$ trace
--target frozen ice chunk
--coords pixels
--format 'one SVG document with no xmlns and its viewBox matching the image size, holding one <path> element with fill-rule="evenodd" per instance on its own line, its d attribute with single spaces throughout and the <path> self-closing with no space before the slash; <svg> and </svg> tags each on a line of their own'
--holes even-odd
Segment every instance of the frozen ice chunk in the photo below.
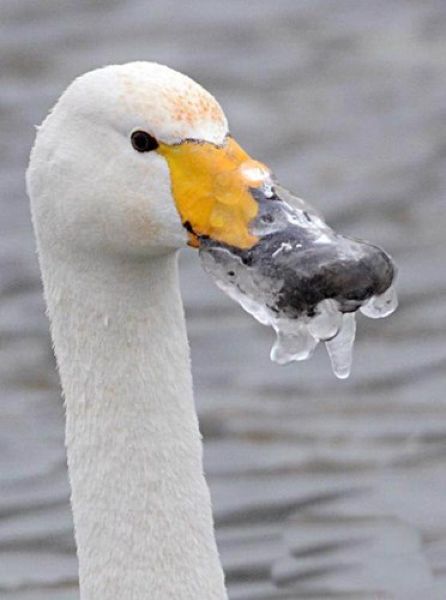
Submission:
<svg viewBox="0 0 446 600">
<path fill-rule="evenodd" d="M 342 315 L 336 302 L 328 299 L 320 302 L 317 306 L 314 317 L 309 320 L 308 329 L 311 335 L 318 340 L 328 340 L 334 337 L 340 330 L 342 323 Z"/>
<path fill-rule="evenodd" d="M 339 379 L 345 379 L 350 375 L 352 360 L 352 354 L 356 331 L 356 321 L 354 313 L 347 313 L 343 315 L 342 326 L 338 334 L 332 339 L 325 343 L 330 360 L 333 372 Z"/>
<path fill-rule="evenodd" d="M 280 364 L 286 364 L 292 361 L 299 361 L 308 359 L 312 354 L 319 341 L 311 335 L 305 322 L 298 320 L 291 321 L 283 320 L 273 322 L 272 324 L 277 334 L 276 340 L 271 351 L 271 360 Z"/>
<path fill-rule="evenodd" d="M 350 372 L 356 327 L 355 312 L 360 308 L 365 315 L 374 318 L 383 317 L 394 311 L 397 304 L 395 291 L 392 285 L 395 275 L 395 269 L 389 256 L 379 248 L 366 242 L 342 236 L 333 231 L 313 209 L 275 184 L 267 190 L 257 189 L 250 190 L 259 207 L 258 214 L 250 225 L 250 232 L 259 240 L 248 249 L 229 246 L 207 237 L 200 238 L 200 257 L 204 268 L 221 289 L 261 323 L 274 328 L 277 338 L 271 351 L 271 359 L 280 364 L 304 360 L 310 357 L 320 341 L 325 341 L 333 371 L 338 378 L 347 378 Z"/>
<path fill-rule="evenodd" d="M 370 318 L 383 318 L 393 313 L 396 309 L 398 305 L 398 301 L 396 291 L 392 284 L 383 294 L 374 296 L 365 304 L 360 308 L 361 312 L 366 316 Z"/>
</svg>

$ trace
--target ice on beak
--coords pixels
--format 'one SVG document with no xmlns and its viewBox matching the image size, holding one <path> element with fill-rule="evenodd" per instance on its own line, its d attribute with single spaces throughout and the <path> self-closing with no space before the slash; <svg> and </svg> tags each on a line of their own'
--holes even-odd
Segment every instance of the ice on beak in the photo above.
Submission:
<svg viewBox="0 0 446 600">
<path fill-rule="evenodd" d="M 264 325 L 271 325 L 278 334 L 270 355 L 273 360 L 281 364 L 310 358 L 319 341 L 325 342 L 335 376 L 342 378 L 349 377 L 356 327 L 355 314 L 358 309 L 371 318 L 385 317 L 396 309 L 397 301 L 394 288 L 395 268 L 390 258 L 383 250 L 369 243 L 340 235 L 333 231 L 311 207 L 280 186 L 270 185 L 250 190 L 259 205 L 258 215 L 250 225 L 250 231 L 259 241 L 250 249 L 244 250 L 205 238 L 200 239 L 200 256 L 204 267 L 221 289 Z"/>
</svg>

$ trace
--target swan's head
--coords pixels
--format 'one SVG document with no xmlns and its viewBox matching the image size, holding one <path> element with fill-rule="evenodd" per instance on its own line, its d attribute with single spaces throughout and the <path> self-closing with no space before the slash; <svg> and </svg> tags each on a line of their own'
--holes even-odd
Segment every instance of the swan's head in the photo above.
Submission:
<svg viewBox="0 0 446 600">
<path fill-rule="evenodd" d="M 247 227 L 258 212 L 258 206 L 249 190 L 269 178 L 269 172 L 262 164 L 251 159 L 229 135 L 227 121 L 219 104 L 207 91 L 188 77 L 161 65 L 144 61 L 95 70 L 79 77 L 66 90 L 39 129 L 28 170 L 28 185 L 36 228 L 41 242 L 53 247 L 78 251 L 118 253 L 138 256 L 162 252 L 188 244 L 198 247 L 200 238 L 211 239 L 240 248 L 250 248 L 256 240 Z"/>
<path fill-rule="evenodd" d="M 294 198 L 274 181 L 268 168 L 248 156 L 229 134 L 225 116 L 216 99 L 191 79 L 166 67 L 152 63 L 138 62 L 93 71 L 77 79 L 64 93 L 38 131 L 28 171 L 28 185 L 35 227 L 41 249 L 71 261 L 82 255 L 94 261 L 106 255 L 138 259 L 171 251 L 187 244 L 201 248 L 210 270 L 218 275 L 220 286 L 252 308 L 266 290 L 267 295 L 262 301 L 272 319 L 296 319 L 303 314 L 311 318 L 324 300 L 335 301 L 342 312 L 354 311 L 370 299 L 388 289 L 394 277 L 394 268 L 388 256 L 377 247 L 337 235 L 305 203 Z"/>
</svg>

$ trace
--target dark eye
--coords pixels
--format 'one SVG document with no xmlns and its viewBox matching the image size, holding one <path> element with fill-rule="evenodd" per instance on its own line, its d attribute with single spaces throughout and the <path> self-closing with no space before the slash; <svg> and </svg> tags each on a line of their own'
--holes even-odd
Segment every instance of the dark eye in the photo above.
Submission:
<svg viewBox="0 0 446 600">
<path fill-rule="evenodd" d="M 131 140 L 133 148 L 139 152 L 146 152 L 154 150 L 159 146 L 157 140 L 145 131 L 134 131 L 131 136 Z"/>
</svg>

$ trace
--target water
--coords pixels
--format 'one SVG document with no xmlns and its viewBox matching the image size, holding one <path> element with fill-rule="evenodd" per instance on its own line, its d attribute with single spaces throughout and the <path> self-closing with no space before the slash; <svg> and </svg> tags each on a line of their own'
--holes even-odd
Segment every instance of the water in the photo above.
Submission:
<svg viewBox="0 0 446 600">
<path fill-rule="evenodd" d="M 226 110 L 234 137 L 255 157 L 270 165 L 283 183 L 316 205 L 337 231 L 373 241 L 388 250 L 398 266 L 399 309 L 384 323 L 375 323 L 359 314 L 354 368 L 348 381 L 335 381 L 320 343 L 310 360 L 280 368 L 268 358 L 273 332 L 257 323 L 210 283 L 193 250 L 183 253 L 181 270 L 200 422 L 205 441 L 205 466 L 212 493 L 218 539 L 232 600 L 414 599 L 443 599 L 446 586 L 446 352 L 446 237 L 444 139 L 446 6 L 443 0 L 337 1 L 335 12 L 328 0 L 219 2 L 127 1 L 73 3 L 68 0 L 3 0 L 1 7 L 0 180 L 0 598 L 7 600 L 76 600 L 76 566 L 63 441 L 63 408 L 49 341 L 23 179 L 35 126 L 72 78 L 93 66 L 142 58 L 155 59 L 189 73 L 214 92 Z M 377 585 L 387 589 L 378 596 Z"/>
</svg>

